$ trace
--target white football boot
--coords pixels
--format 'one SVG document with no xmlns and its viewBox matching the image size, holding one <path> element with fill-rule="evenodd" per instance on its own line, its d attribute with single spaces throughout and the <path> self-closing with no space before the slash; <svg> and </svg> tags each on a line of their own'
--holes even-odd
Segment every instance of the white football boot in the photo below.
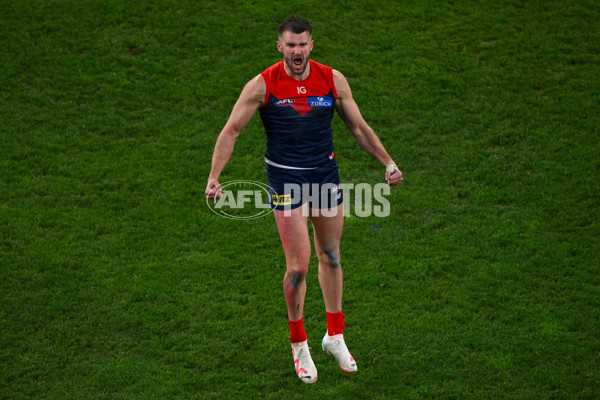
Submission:
<svg viewBox="0 0 600 400">
<path fill-rule="evenodd" d="M 322 350 L 334 356 L 339 368 L 346 373 L 353 373 L 357 372 L 357 365 L 354 359 L 350 353 L 344 341 L 343 334 L 341 334 L 330 336 L 326 333 L 322 341 Z"/>
<path fill-rule="evenodd" d="M 309 384 L 315 383 L 317 380 L 317 369 L 311 357 L 307 341 L 296 343 L 292 343 L 291 345 L 293 353 L 294 364 L 297 375 L 304 383 Z"/>
</svg>

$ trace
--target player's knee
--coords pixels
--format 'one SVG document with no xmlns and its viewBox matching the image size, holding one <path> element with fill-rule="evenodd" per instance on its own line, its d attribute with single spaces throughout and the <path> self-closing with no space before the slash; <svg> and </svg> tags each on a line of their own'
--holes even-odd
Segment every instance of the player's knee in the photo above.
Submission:
<svg viewBox="0 0 600 400">
<path fill-rule="evenodd" d="M 325 248 L 320 252 L 319 257 L 320 262 L 324 263 L 325 264 L 334 269 L 338 268 L 340 264 L 340 256 L 339 251 Z"/>
<path fill-rule="evenodd" d="M 302 267 L 290 269 L 286 274 L 284 278 L 284 288 L 292 288 L 295 290 L 297 290 L 300 284 L 305 281 L 308 270 L 308 265 Z"/>
</svg>

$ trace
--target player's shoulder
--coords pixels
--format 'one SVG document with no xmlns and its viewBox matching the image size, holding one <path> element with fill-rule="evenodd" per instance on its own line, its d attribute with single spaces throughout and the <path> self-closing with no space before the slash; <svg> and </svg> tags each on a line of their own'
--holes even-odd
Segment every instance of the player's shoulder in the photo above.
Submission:
<svg viewBox="0 0 600 400">
<path fill-rule="evenodd" d="M 321 76 L 325 76 L 329 78 L 331 78 L 333 69 L 332 67 L 318 62 L 311 59 L 309 59 L 311 70 L 317 70 L 318 72 Z"/>
<path fill-rule="evenodd" d="M 335 86 L 338 91 L 346 89 L 349 85 L 346 78 L 345 77 L 341 72 L 335 69 L 332 69 L 333 81 Z"/>
<path fill-rule="evenodd" d="M 339 71 L 335 69 L 332 68 L 332 72 L 334 79 L 341 79 L 346 80 L 345 76 Z"/>
<path fill-rule="evenodd" d="M 246 84 L 244 89 L 245 95 L 257 102 L 262 103 L 266 93 L 267 88 L 266 87 L 266 83 L 264 78 L 262 74 L 258 74 L 253 78 Z"/>
<path fill-rule="evenodd" d="M 248 85 L 253 87 L 256 86 L 264 86 L 265 84 L 265 80 L 262 74 L 258 74 L 250 80 L 247 84 L 248 87 Z"/>
</svg>

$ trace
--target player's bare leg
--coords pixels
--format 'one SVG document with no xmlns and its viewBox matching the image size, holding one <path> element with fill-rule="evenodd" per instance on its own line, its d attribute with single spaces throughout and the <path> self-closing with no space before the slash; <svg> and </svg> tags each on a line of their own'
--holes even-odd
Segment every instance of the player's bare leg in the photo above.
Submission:
<svg viewBox="0 0 600 400">
<path fill-rule="evenodd" d="M 286 271 L 283 282 L 284 291 L 288 312 L 288 316 L 290 320 L 295 321 L 303 317 L 304 300 L 306 292 L 306 276 L 311 254 L 311 248 L 308 231 L 307 222 L 307 217 L 303 216 L 302 210 L 302 206 L 292 210 L 274 210 L 274 215 L 286 258 Z"/>
<path fill-rule="evenodd" d="M 291 210 L 275 210 L 274 214 L 286 258 L 286 271 L 283 281 L 283 285 L 287 308 L 290 328 L 290 340 L 292 347 L 295 370 L 299 378 L 306 383 L 314 383 L 317 379 L 317 371 L 311 357 L 303 324 L 303 310 L 306 291 L 306 276 L 311 254 L 311 249 L 308 231 L 306 214 L 302 210 L 304 206 Z"/>
<path fill-rule="evenodd" d="M 348 350 L 343 337 L 344 319 L 342 308 L 343 279 L 340 258 L 339 245 L 343 228 L 343 205 L 338 205 L 337 212 L 332 215 L 327 214 L 311 217 L 311 221 L 314 229 L 315 245 L 319 261 L 319 280 L 322 291 L 326 309 L 327 321 L 327 331 L 322 342 L 322 349 L 333 355 L 340 369 L 345 372 L 352 373 L 357 371 L 356 362 Z"/>
<path fill-rule="evenodd" d="M 341 204 L 338 211 L 332 216 L 319 215 L 310 217 L 314 230 L 314 239 L 316 251 L 319 260 L 318 275 L 327 313 L 338 313 L 342 311 L 342 303 L 343 281 L 342 270 L 340 262 L 340 253 L 339 246 L 343 228 L 343 207 Z"/>
</svg>

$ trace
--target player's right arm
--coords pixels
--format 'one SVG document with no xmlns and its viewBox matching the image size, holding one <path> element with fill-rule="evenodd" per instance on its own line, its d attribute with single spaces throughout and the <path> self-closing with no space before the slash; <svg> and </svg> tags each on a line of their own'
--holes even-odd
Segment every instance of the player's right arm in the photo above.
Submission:
<svg viewBox="0 0 600 400">
<path fill-rule="evenodd" d="M 229 118 L 217 139 L 213 154 L 210 173 L 208 179 L 205 195 L 209 198 L 221 197 L 220 186 L 218 180 L 222 171 L 231 157 L 237 137 L 249 122 L 254 114 L 263 103 L 266 93 L 266 85 L 263 77 L 259 74 L 246 84 L 233 108 Z"/>
</svg>

